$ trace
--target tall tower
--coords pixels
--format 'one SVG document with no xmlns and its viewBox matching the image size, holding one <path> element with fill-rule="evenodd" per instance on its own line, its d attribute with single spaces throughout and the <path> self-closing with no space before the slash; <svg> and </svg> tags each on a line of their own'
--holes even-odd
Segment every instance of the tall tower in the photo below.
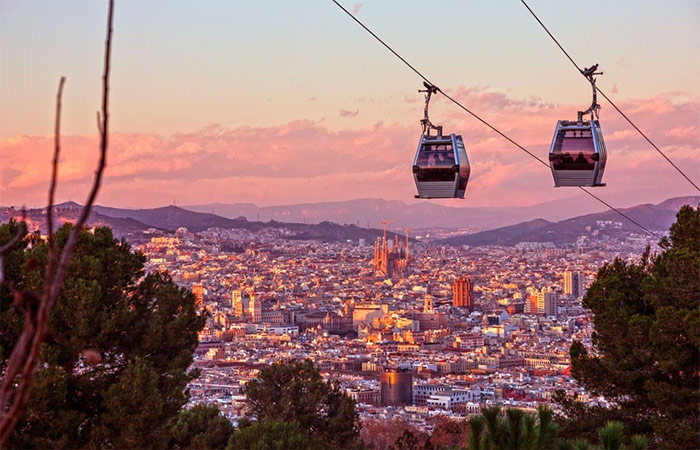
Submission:
<svg viewBox="0 0 700 450">
<path fill-rule="evenodd" d="M 544 294 L 544 314 L 547 316 L 552 316 L 556 317 L 558 314 L 558 310 L 557 306 L 558 300 L 556 292 L 548 292 Z"/>
<path fill-rule="evenodd" d="M 256 300 L 255 296 L 251 293 L 250 295 L 249 308 L 251 316 L 252 322 L 257 323 L 262 322 L 262 306 L 259 300 Z"/>
<path fill-rule="evenodd" d="M 373 260 L 373 264 L 375 272 L 379 271 L 380 267 L 380 238 L 377 238 L 375 242 L 374 256 Z"/>
<path fill-rule="evenodd" d="M 244 316 L 249 310 L 249 306 L 250 298 L 248 294 L 240 290 L 234 290 L 232 294 L 232 305 L 234 312 L 234 316 L 239 318 Z"/>
<path fill-rule="evenodd" d="M 473 311 L 473 283 L 469 278 L 463 277 L 458 277 L 453 284 L 453 307 L 462 307 L 467 308 L 471 311 Z"/>
<path fill-rule="evenodd" d="M 231 305 L 235 312 L 238 304 L 241 304 L 242 300 L 242 294 L 241 290 L 234 290 L 232 293 L 232 303 Z"/>
<path fill-rule="evenodd" d="M 537 298 L 537 314 L 542 314 L 546 316 L 557 316 L 557 294 L 547 287 L 544 287 L 536 294 Z"/>
<path fill-rule="evenodd" d="M 526 292 L 524 308 L 524 314 L 537 314 L 538 308 L 538 295 L 539 291 L 533 287 L 528 287 Z"/>
<path fill-rule="evenodd" d="M 577 271 L 564 271 L 564 295 L 570 295 L 577 298 L 583 295 L 583 283 L 582 276 L 581 272 Z"/>
<path fill-rule="evenodd" d="M 433 305 L 433 296 L 427 293 L 425 294 L 424 307 L 424 312 L 427 313 L 432 313 L 434 312 Z"/>
<path fill-rule="evenodd" d="M 409 233 L 411 230 L 412 229 L 405 228 L 405 233 L 406 237 L 405 244 L 405 257 L 407 262 L 407 264 L 410 259 L 409 246 Z"/>
</svg>

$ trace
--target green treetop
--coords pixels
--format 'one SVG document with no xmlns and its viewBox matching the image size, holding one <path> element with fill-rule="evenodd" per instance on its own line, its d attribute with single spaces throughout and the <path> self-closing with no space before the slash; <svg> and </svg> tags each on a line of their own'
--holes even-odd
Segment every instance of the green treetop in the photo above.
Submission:
<svg viewBox="0 0 700 450">
<path fill-rule="evenodd" d="M 700 448 L 700 210 L 685 206 L 677 213 L 677 220 L 670 230 L 670 236 L 660 241 L 661 253 L 651 257 L 648 250 L 638 264 L 627 263 L 619 259 L 601 268 L 583 300 L 585 306 L 592 310 L 595 329 L 592 339 L 593 348 L 590 352 L 578 341 L 571 345 L 573 376 L 594 395 L 603 395 L 614 404 L 614 409 L 588 408 L 568 402 L 564 406 L 571 419 L 586 421 L 593 430 L 614 417 L 634 431 L 650 434 L 662 448 Z"/>
<path fill-rule="evenodd" d="M 288 360 L 275 363 L 261 370 L 257 379 L 252 380 L 244 387 L 250 416 L 261 422 L 297 423 L 301 429 L 308 433 L 313 440 L 322 442 L 324 446 L 335 448 L 346 448 L 354 446 L 359 440 L 359 423 L 354 401 L 336 385 L 325 382 L 311 360 Z"/>
<path fill-rule="evenodd" d="M 143 270 L 144 256 L 132 250 L 127 242 L 115 240 L 109 228 L 98 228 L 91 232 L 82 232 L 72 257 L 60 295 L 50 315 L 50 334 L 42 348 L 40 364 L 27 408 L 9 441 L 10 447 L 140 447 L 157 448 L 177 445 L 170 442 L 172 427 L 187 400 L 186 385 L 197 374 L 188 371 L 198 341 L 197 334 L 204 326 L 205 316 L 196 312 L 194 295 L 188 290 L 177 287 L 167 274 L 157 272 L 146 275 Z M 35 233 L 20 240 L 4 259 L 6 281 L 21 291 L 41 292 L 48 250 L 44 241 Z M 22 329 L 23 323 L 21 309 L 32 305 L 15 305 L 7 286 L 0 290 L 0 364 L 4 365 Z M 18 225 L 12 223 L 0 226 L 0 244 L 9 240 Z M 66 225 L 55 232 L 59 250 L 66 242 L 72 226 Z"/>
</svg>

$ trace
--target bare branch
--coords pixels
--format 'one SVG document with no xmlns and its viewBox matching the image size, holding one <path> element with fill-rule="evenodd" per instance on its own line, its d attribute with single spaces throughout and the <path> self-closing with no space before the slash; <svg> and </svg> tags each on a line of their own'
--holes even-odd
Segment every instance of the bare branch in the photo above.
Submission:
<svg viewBox="0 0 700 450">
<path fill-rule="evenodd" d="M 54 157 L 52 163 L 52 173 L 50 185 L 47 212 L 47 225 L 49 253 L 49 258 L 45 276 L 45 285 L 49 285 L 57 260 L 57 253 L 53 225 L 53 211 L 55 194 L 55 190 L 57 182 L 59 161 L 60 157 L 60 135 L 61 113 L 63 88 L 65 83 L 65 77 L 60 78 L 56 101 L 56 109 L 54 139 Z"/>
<path fill-rule="evenodd" d="M 57 94 L 54 137 L 54 156 L 52 164 L 52 174 L 49 192 L 47 211 L 47 223 L 49 240 L 52 241 L 51 237 L 53 233 L 53 209 L 56 183 L 57 183 L 58 169 L 60 153 L 60 129 L 61 117 L 62 95 L 63 89 L 65 82 L 65 78 L 63 75 L 60 80 Z M 53 247 L 51 243 L 49 247 Z"/>
<path fill-rule="evenodd" d="M 96 120 L 98 132 L 101 135 L 103 131 L 102 124 L 101 116 L 99 111 L 97 111 L 96 114 Z"/>
<path fill-rule="evenodd" d="M 4 411 L 12 393 L 10 388 L 7 392 L 0 390 L 0 448 L 5 447 L 7 440 L 23 412 L 28 399 L 39 357 L 40 349 L 48 330 L 48 316 L 59 294 L 72 253 L 84 225 L 88 218 L 100 187 L 105 166 L 108 146 L 108 100 L 114 1 L 109 0 L 103 79 L 102 100 L 102 125 L 100 129 L 100 156 L 98 165 L 87 200 L 62 252 L 54 274 L 47 273 L 44 291 L 35 316 L 31 309 L 25 309 L 25 321 L 32 321 L 32 326 L 26 326 L 19 341 L 26 349 L 26 342 L 31 338 L 31 344 L 28 354 L 20 348 L 13 349 L 12 355 L 17 357 L 17 362 L 9 361 L 8 366 L 17 364 L 25 357 L 18 386 L 9 411 Z M 50 193 L 50 205 L 52 209 L 58 151 L 60 147 L 56 140 L 54 171 Z M 5 372 L 3 384 L 11 385 L 16 375 Z M 59 88 L 57 111 L 60 113 L 61 84 Z M 57 121 L 57 127 L 61 124 Z"/>
<path fill-rule="evenodd" d="M 44 310 L 50 309 L 58 296 L 73 249 L 77 243 L 78 237 L 91 212 L 94 201 L 101 185 L 102 177 L 106 164 L 106 159 L 108 144 L 108 127 L 109 119 L 108 104 L 111 49 L 113 14 L 113 0 L 109 0 L 107 35 L 105 43 L 105 54 L 103 78 L 102 103 L 102 126 L 100 130 L 100 158 L 91 189 L 80 215 L 63 250 L 57 270 L 50 289 L 47 288 L 48 302 L 40 312 L 39 320 L 43 319 Z"/>
</svg>

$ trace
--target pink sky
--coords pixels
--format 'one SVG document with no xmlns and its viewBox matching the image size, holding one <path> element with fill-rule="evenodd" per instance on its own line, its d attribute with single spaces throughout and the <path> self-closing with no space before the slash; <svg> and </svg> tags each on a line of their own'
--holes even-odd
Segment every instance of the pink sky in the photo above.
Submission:
<svg viewBox="0 0 700 450">
<path fill-rule="evenodd" d="M 386 122 L 355 129 L 331 130 L 323 121 L 295 120 L 282 125 L 229 127 L 213 125 L 189 132 L 167 135 L 152 133 L 112 133 L 106 178 L 98 203 L 117 206 L 150 207 L 174 203 L 184 204 L 253 202 L 261 205 L 342 200 L 369 197 L 413 201 L 414 187 L 410 168 L 419 132 L 417 123 L 401 124 Z M 463 134 L 473 170 L 465 201 L 444 201 L 453 206 L 487 205 L 492 206 L 526 205 L 579 194 L 566 189 L 553 189 L 549 170 L 441 98 L 436 105 L 446 130 Z M 608 193 L 655 187 L 669 196 L 693 194 L 684 180 L 609 106 L 603 105 L 601 120 L 610 157 L 604 179 L 608 187 L 597 191 L 603 198 Z M 573 119 L 580 105 L 555 105 L 536 99 L 519 99 L 491 89 L 461 87 L 451 92 L 456 98 L 502 129 L 505 133 L 545 160 L 556 119 Z M 620 105 L 684 171 L 698 180 L 700 173 L 700 132 L 698 125 L 700 102 L 675 92 L 649 98 L 620 101 Z M 0 192 L 3 204 L 42 205 L 45 200 L 53 141 L 51 136 L 17 136 L 6 139 L 0 144 L 2 186 Z M 58 199 L 82 201 L 97 158 L 97 136 L 64 135 Z M 419 109 L 420 103 L 409 97 L 403 102 Z"/>
<path fill-rule="evenodd" d="M 184 204 L 252 202 L 261 205 L 342 200 L 367 197 L 414 201 L 415 189 L 410 168 L 419 134 L 422 111 L 421 80 L 328 1 L 194 2 L 116 2 L 111 99 L 111 141 L 106 178 L 97 202 L 108 205 L 138 207 Z M 545 160 L 556 120 L 573 118 L 590 100 L 590 88 L 518 1 L 473 0 L 468 2 L 436 1 L 432 4 L 439 17 L 453 17 L 461 26 L 445 26 L 444 20 L 425 20 L 425 2 L 347 1 L 342 2 L 438 85 Z M 63 153 L 57 199 L 83 201 L 96 161 L 95 111 L 99 104 L 106 2 L 76 0 L 68 1 L 0 1 L 0 205 L 44 205 L 50 169 L 55 91 L 60 75 L 67 76 L 63 118 Z M 567 2 L 566 8 L 552 8 L 552 1 L 532 0 L 530 4 L 582 66 L 598 62 L 605 73 L 597 82 L 691 178 L 700 184 L 700 3 L 645 0 Z M 432 121 L 464 136 L 473 170 L 465 200 L 440 201 L 453 206 L 495 206 L 524 205 L 578 195 L 578 189 L 554 189 L 550 171 L 439 96 L 431 109 Z M 610 155 L 600 195 L 633 204 L 698 193 L 602 100 L 601 121 Z"/>
</svg>

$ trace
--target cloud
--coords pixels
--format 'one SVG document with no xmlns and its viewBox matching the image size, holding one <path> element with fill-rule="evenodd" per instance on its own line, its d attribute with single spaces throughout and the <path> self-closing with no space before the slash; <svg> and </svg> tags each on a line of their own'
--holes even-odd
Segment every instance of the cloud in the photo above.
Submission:
<svg viewBox="0 0 700 450">
<path fill-rule="evenodd" d="M 340 109 L 339 112 L 339 116 L 342 117 L 350 117 L 348 118 L 356 117 L 359 113 L 359 109 L 354 111 L 347 110 L 343 109 Z"/>
<path fill-rule="evenodd" d="M 353 4 L 352 11 L 353 15 L 357 15 L 359 12 L 362 6 L 362 4 L 361 2 L 357 2 Z"/>
<path fill-rule="evenodd" d="M 610 90 L 611 93 L 619 93 L 618 86 L 617 88 L 617 83 L 615 83 Z"/>
<path fill-rule="evenodd" d="M 238 202 L 248 201 L 263 204 L 278 204 L 290 202 L 340 200 L 364 197 L 411 200 L 414 194 L 411 166 L 419 136 L 414 125 L 382 122 L 355 129 L 332 130 L 322 121 L 298 120 L 279 125 L 231 128 L 217 125 L 167 136 L 153 133 L 112 133 L 105 182 L 99 201 L 104 204 L 147 207 L 168 204 L 176 197 L 179 203 Z M 472 169 L 467 199 L 457 205 L 526 205 L 572 194 L 568 189 L 553 190 L 550 170 L 465 113 L 437 101 L 440 110 L 436 117 L 447 131 L 463 135 Z M 573 119 L 580 105 L 555 105 L 533 98 L 518 98 L 486 88 L 460 88 L 454 91 L 455 98 L 545 161 L 557 119 Z M 699 100 L 672 93 L 641 99 L 617 100 L 618 104 L 678 166 L 696 180 L 700 158 Z M 645 189 L 652 185 L 670 193 L 687 188 L 686 183 L 613 109 L 604 105 L 600 118 L 609 154 L 604 180 L 610 189 Z M 0 204 L 44 204 L 49 177 L 53 136 L 16 136 L 0 142 Z M 69 198 L 80 200 L 88 188 L 98 158 L 98 137 L 70 135 L 62 137 L 63 159 L 59 172 L 59 202 Z M 359 111 L 340 110 L 340 117 L 355 117 Z"/>
<path fill-rule="evenodd" d="M 700 133 L 695 125 L 691 125 L 686 127 L 676 127 L 666 131 L 665 135 L 669 137 L 686 138 L 693 139 L 697 142 L 700 138 Z"/>
</svg>

